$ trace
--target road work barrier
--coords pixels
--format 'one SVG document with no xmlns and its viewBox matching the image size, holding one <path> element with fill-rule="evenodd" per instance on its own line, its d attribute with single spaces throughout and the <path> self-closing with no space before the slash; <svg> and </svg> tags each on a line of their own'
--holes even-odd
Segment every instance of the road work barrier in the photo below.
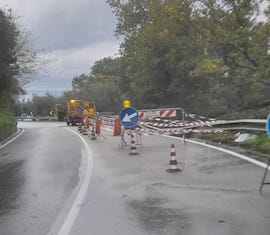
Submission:
<svg viewBox="0 0 270 235">
<path fill-rule="evenodd" d="M 180 172 L 182 171 L 179 167 L 178 169 L 176 157 L 175 148 L 174 144 L 171 144 L 170 160 L 169 164 L 170 166 L 166 171 L 171 173 L 176 172 Z"/>
<path fill-rule="evenodd" d="M 194 129 L 188 128 L 190 129 L 182 128 L 178 128 L 172 129 L 174 128 L 168 129 L 163 129 L 151 127 L 143 126 L 139 126 L 141 127 L 137 127 L 136 129 L 140 135 L 177 135 L 190 134 L 194 133 L 194 134 L 213 133 L 222 132 L 225 130 L 221 129 L 205 129 L 199 128 L 201 129 Z"/>
<path fill-rule="evenodd" d="M 150 118 L 154 118 L 158 117 L 163 118 L 171 118 L 176 117 L 176 109 L 172 108 L 167 108 L 169 109 L 156 109 L 140 110 L 139 111 L 138 110 L 140 119 Z"/>
</svg>

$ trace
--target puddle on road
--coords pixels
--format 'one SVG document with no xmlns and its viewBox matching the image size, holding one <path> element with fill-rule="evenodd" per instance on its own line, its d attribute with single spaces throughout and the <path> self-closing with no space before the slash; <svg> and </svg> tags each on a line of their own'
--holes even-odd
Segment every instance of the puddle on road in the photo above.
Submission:
<svg viewBox="0 0 270 235">
<path fill-rule="evenodd" d="M 206 191 L 213 192 L 232 193 L 257 193 L 257 188 L 255 191 L 253 188 L 251 189 L 235 188 L 231 188 L 219 187 L 217 185 L 213 186 L 208 186 L 206 185 L 204 186 L 188 184 L 170 184 L 162 182 L 157 182 L 159 183 L 153 183 L 152 186 L 157 187 L 161 187 L 175 189 L 181 189 L 195 191 Z"/>
<path fill-rule="evenodd" d="M 2 153 L 1 156 L 6 156 L 10 153 Z"/>
<path fill-rule="evenodd" d="M 128 205 L 136 212 L 139 222 L 144 229 L 145 230 L 154 234 L 185 234 L 190 227 L 188 222 L 189 216 L 185 213 L 179 209 L 165 207 L 165 200 L 158 198 L 147 198 L 143 200 L 131 201 Z"/>
<path fill-rule="evenodd" d="M 10 212 L 15 209 L 19 208 L 19 203 L 18 198 L 21 192 L 20 192 L 25 180 L 21 172 L 22 166 L 24 162 L 23 160 L 15 162 L 14 162 L 7 164 L 3 164 L 0 168 L 0 199 L 1 197 L 0 204 L 0 216 Z"/>
</svg>

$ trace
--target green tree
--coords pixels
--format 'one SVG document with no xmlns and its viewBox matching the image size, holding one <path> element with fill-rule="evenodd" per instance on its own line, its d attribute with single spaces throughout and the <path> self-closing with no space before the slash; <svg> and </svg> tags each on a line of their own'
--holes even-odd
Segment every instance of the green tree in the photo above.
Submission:
<svg viewBox="0 0 270 235">
<path fill-rule="evenodd" d="M 13 95 L 19 94 L 23 92 L 23 86 L 31 81 L 34 78 L 30 76 L 33 75 L 35 68 L 37 64 L 38 53 L 34 51 L 31 47 L 31 43 L 30 34 L 23 30 L 19 24 L 16 17 L 13 14 L 11 10 L 6 10 L 0 9 L 0 52 L 0 94 L 1 102 L 0 107 L 6 110 L 10 110 L 12 105 Z"/>
<path fill-rule="evenodd" d="M 119 58 L 114 59 L 109 57 L 95 62 L 94 66 L 91 68 L 93 72 L 89 75 L 82 74 L 73 78 L 72 83 L 73 90 L 72 91 L 73 98 L 87 100 L 96 102 L 97 111 L 114 111 L 114 112 L 118 111 L 121 106 L 121 102 L 119 84 L 119 75 L 120 67 Z"/>
<path fill-rule="evenodd" d="M 171 105 L 184 107 L 186 110 L 212 116 L 254 107 L 259 104 L 263 105 L 270 99 L 267 90 L 269 83 L 269 54 L 267 54 L 267 46 L 269 46 L 269 23 L 257 23 L 260 1 L 251 0 L 223 0 L 219 1 L 209 0 L 186 0 L 180 1 L 174 0 L 156 1 L 146 0 L 142 1 L 136 0 L 123 1 L 117 0 L 107 0 L 118 19 L 115 35 L 124 39 L 121 48 L 121 66 L 119 79 L 124 81 L 125 88 L 139 106 L 156 107 Z"/>
</svg>

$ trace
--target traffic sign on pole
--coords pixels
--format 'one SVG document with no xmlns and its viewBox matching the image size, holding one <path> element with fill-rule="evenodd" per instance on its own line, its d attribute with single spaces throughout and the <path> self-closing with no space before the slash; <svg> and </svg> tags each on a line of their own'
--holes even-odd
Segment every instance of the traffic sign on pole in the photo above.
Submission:
<svg viewBox="0 0 270 235">
<path fill-rule="evenodd" d="M 270 167 L 270 157 L 269 157 L 267 165 L 265 169 L 265 170 L 262 181 L 260 186 L 260 190 L 259 188 L 261 194 L 262 194 L 263 186 L 266 185 L 270 185 L 270 184 L 269 180 L 267 183 L 266 180 L 267 176 L 269 167 Z M 269 139 L 270 137 L 270 112 L 269 114 L 266 121 L 266 128 Z"/>
<path fill-rule="evenodd" d="M 268 136 L 270 139 L 270 113 L 267 118 L 266 127 Z"/>
<path fill-rule="evenodd" d="M 119 118 L 121 122 L 122 125 L 127 128 L 131 128 L 137 125 L 138 119 L 139 121 L 139 116 L 137 110 L 131 107 L 127 108 L 124 108 L 120 113 Z"/>
</svg>

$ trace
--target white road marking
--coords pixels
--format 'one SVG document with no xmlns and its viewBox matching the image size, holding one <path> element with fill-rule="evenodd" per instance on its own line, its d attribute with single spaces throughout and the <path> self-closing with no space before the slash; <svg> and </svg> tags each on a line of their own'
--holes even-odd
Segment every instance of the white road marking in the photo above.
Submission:
<svg viewBox="0 0 270 235">
<path fill-rule="evenodd" d="M 65 128 L 75 134 L 80 138 L 84 145 L 87 153 L 88 158 L 87 159 L 87 168 L 85 176 L 83 180 L 83 182 L 74 202 L 63 224 L 58 233 L 58 235 L 67 235 L 70 233 L 73 226 L 80 210 L 81 206 L 83 203 L 90 183 L 93 170 L 93 160 L 92 153 L 91 149 L 85 139 L 80 135 L 74 131 L 68 128 Z"/>
<path fill-rule="evenodd" d="M 230 150 L 225 149 L 218 147 L 196 141 L 187 139 L 185 139 L 185 141 L 196 144 L 211 148 L 217 150 L 234 156 L 247 161 L 256 165 L 260 166 L 264 168 L 267 168 L 267 164 L 257 160 L 251 158 L 241 154 L 234 152 Z M 177 137 L 165 135 L 161 135 L 168 138 L 178 139 L 182 139 L 181 137 Z M 267 169 L 270 170 L 270 167 Z"/>
<path fill-rule="evenodd" d="M 24 129 L 22 129 L 22 131 L 17 135 L 13 138 L 7 142 L 1 145 L 0 144 L 0 149 L 4 148 L 6 146 L 12 142 L 16 139 L 21 135 L 24 133 Z"/>
<path fill-rule="evenodd" d="M 257 160 L 251 158 L 246 156 L 229 150 L 219 147 L 214 146 L 207 144 L 192 140 L 186 139 L 185 140 L 185 141 L 200 145 L 210 148 L 220 151 L 221 151 L 239 158 L 247 161 L 253 164 L 260 166 L 264 168 L 267 168 L 267 164 Z M 180 137 L 170 136 L 166 135 L 161 135 L 164 137 L 176 139 L 183 139 Z M 270 165 L 268 169 L 269 171 L 270 169 Z M 106 128 L 106 130 L 110 130 L 108 129 Z"/>
</svg>

